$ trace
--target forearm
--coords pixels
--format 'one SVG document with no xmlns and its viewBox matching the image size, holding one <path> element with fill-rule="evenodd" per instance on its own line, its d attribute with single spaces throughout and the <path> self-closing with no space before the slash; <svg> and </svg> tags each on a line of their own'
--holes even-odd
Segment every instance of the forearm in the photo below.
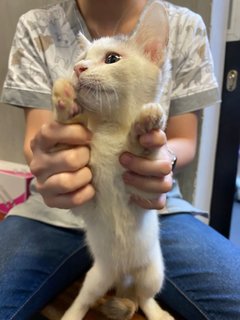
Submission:
<svg viewBox="0 0 240 320">
<path fill-rule="evenodd" d="M 52 112 L 47 110 L 42 110 L 30 108 L 26 108 L 24 109 L 25 117 L 25 131 L 24 146 L 23 150 L 25 158 L 28 164 L 30 164 L 32 157 L 31 142 L 42 126 L 44 124 L 48 122 L 52 119 Z"/>
<path fill-rule="evenodd" d="M 195 156 L 197 147 L 197 142 L 198 120 L 198 116 L 195 112 L 182 115 L 176 116 L 169 119 L 167 128 L 166 132 L 167 138 L 167 145 L 169 149 L 177 158 L 177 163 L 174 171 L 179 171 L 191 163 Z"/>
<path fill-rule="evenodd" d="M 196 152 L 196 146 L 193 145 L 192 142 L 187 139 L 183 138 L 174 138 L 168 140 L 167 145 L 169 149 L 177 158 L 176 166 L 175 167 L 174 172 L 178 172 L 180 171 L 187 166 L 192 162 L 195 156 Z"/>
</svg>

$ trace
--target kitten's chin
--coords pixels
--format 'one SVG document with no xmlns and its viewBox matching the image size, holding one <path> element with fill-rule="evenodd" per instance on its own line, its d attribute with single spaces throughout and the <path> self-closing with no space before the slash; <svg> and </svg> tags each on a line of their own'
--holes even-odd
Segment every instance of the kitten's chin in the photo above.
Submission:
<svg viewBox="0 0 240 320">
<path fill-rule="evenodd" d="M 94 113 L 96 113 L 102 116 L 111 116 L 114 111 L 115 111 L 119 104 L 118 98 L 116 94 L 113 90 L 108 90 L 99 92 L 96 90 L 85 87 L 86 88 L 81 88 L 78 92 L 77 98 L 78 102 L 84 109 Z M 112 111 L 113 107 L 114 105 L 114 110 L 113 109 Z"/>
</svg>

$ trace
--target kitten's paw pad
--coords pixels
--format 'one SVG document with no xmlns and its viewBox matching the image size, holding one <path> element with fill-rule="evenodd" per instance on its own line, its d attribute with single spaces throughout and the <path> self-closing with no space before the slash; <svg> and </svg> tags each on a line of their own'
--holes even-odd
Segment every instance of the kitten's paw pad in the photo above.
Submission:
<svg viewBox="0 0 240 320">
<path fill-rule="evenodd" d="M 153 130 L 164 129 L 166 124 L 166 116 L 162 108 L 159 104 L 155 103 L 151 103 L 144 105 L 139 115 L 134 124 L 134 127 L 135 135 L 138 136 L 142 135 L 149 132 Z"/>
<path fill-rule="evenodd" d="M 57 79 L 53 86 L 52 95 L 52 102 L 54 115 L 56 120 L 60 122 L 71 122 L 71 119 L 82 113 L 82 111 L 80 107 L 76 102 L 76 95 L 75 90 L 73 86 L 68 80 L 64 79 Z"/>
<path fill-rule="evenodd" d="M 66 108 L 70 106 L 73 100 L 74 101 L 76 98 L 76 94 L 73 85 L 68 80 L 60 78 L 55 81 L 53 85 L 52 94 L 53 106 L 55 106 L 57 107 L 59 103 L 59 101 L 62 101 L 63 104 L 61 105 L 62 109 L 64 107 Z"/>
</svg>

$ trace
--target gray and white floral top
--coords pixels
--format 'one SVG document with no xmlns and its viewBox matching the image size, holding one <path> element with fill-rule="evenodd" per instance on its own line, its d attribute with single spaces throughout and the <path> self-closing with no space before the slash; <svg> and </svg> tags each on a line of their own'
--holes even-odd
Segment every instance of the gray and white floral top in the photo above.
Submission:
<svg viewBox="0 0 240 320">
<path fill-rule="evenodd" d="M 72 72 L 73 65 L 79 53 L 79 49 L 76 38 L 79 32 L 83 32 L 88 39 L 92 40 L 91 36 L 74 0 L 62 0 L 56 4 L 45 8 L 32 10 L 20 17 L 10 53 L 8 73 L 4 85 L 2 95 L 2 101 L 11 105 L 33 108 L 51 109 L 51 88 L 54 80 L 60 77 L 64 77 Z M 168 52 L 171 66 L 170 70 L 171 76 L 166 78 L 160 99 L 163 106 L 171 116 L 199 110 L 215 103 L 218 99 L 217 83 L 213 71 L 213 65 L 205 26 L 200 16 L 186 8 L 175 6 L 166 1 L 161 1 L 166 6 L 169 15 L 170 35 Z M 70 210 L 52 209 L 47 207 L 35 189 L 33 180 L 31 187 L 32 192 L 27 202 L 11 210 L 10 214 L 19 215 L 61 226 L 77 228 L 81 225 L 80 219 L 72 215 Z M 198 210 L 182 199 L 176 182 L 172 191 L 168 195 L 167 206 L 162 213 L 185 212 L 198 212 Z M 149 0 L 147 5 L 154 0 Z"/>
</svg>

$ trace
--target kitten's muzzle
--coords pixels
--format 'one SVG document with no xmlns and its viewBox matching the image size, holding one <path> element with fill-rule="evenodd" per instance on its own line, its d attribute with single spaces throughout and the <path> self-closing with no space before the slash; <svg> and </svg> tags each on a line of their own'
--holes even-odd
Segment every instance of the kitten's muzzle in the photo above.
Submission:
<svg viewBox="0 0 240 320">
<path fill-rule="evenodd" d="M 78 77 L 78 79 L 81 74 L 82 73 L 88 69 L 87 67 L 80 64 L 78 64 L 74 66 L 74 71 L 77 77 Z"/>
</svg>

